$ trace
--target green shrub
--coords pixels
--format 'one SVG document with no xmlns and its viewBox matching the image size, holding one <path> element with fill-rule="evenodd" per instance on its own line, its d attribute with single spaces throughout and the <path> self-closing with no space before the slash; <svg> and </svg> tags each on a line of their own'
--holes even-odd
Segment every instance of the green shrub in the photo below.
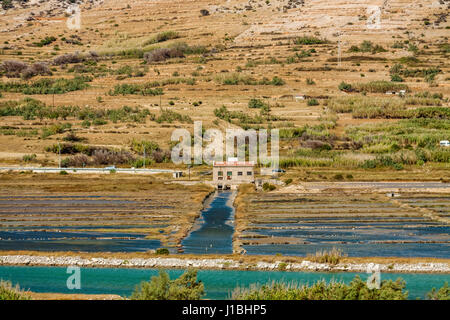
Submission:
<svg viewBox="0 0 450 320">
<path fill-rule="evenodd" d="M 179 32 L 171 31 L 165 31 L 160 33 L 159 33 L 153 38 L 145 42 L 144 42 L 143 46 L 146 46 L 152 44 L 163 42 L 170 40 L 179 38 L 181 36 L 177 33 Z"/>
<path fill-rule="evenodd" d="M 161 113 L 160 114 L 155 120 L 157 123 L 161 123 L 166 122 L 171 123 L 175 121 L 187 123 L 193 123 L 193 121 L 190 116 L 186 115 L 183 115 L 174 111 L 167 109 L 161 109 Z"/>
<path fill-rule="evenodd" d="M 404 100 L 397 99 L 372 97 L 358 96 L 350 96 L 348 97 L 342 97 L 330 99 L 327 103 L 329 109 L 337 113 L 352 113 L 353 118 L 367 118 L 371 119 L 376 118 L 406 118 L 413 117 L 410 111 L 407 111 Z"/>
<path fill-rule="evenodd" d="M 65 136 L 63 138 L 64 141 L 75 142 L 79 142 L 87 140 L 85 139 L 87 138 L 77 136 L 73 131 L 71 131 Z"/>
<path fill-rule="evenodd" d="M 22 158 L 23 161 L 26 162 L 32 162 L 36 161 L 37 156 L 35 155 L 37 154 L 32 154 L 28 155 L 24 155 Z"/>
<path fill-rule="evenodd" d="M 85 128 L 89 128 L 90 127 L 92 123 L 88 120 L 84 120 L 81 125 L 81 126 Z"/>
<path fill-rule="evenodd" d="M 328 42 L 326 39 L 320 39 L 316 37 L 308 36 L 303 36 L 295 39 L 294 42 L 297 45 L 303 45 L 320 44 L 324 44 Z"/>
<path fill-rule="evenodd" d="M 444 286 L 437 290 L 434 288 L 428 293 L 427 294 L 426 298 L 429 300 L 450 300 L 450 287 L 448 286 L 448 282 L 445 282 Z"/>
<path fill-rule="evenodd" d="M 59 134 L 60 134 L 71 128 L 71 124 L 67 123 L 63 123 L 65 124 L 55 124 L 48 127 L 43 127 L 41 130 L 41 138 L 45 139 L 46 138 L 52 135 Z"/>
<path fill-rule="evenodd" d="M 319 105 L 319 103 L 317 99 L 312 98 L 311 100 L 310 98 L 307 102 L 307 105 L 310 106 L 315 106 Z"/>
<path fill-rule="evenodd" d="M 440 47 L 440 51 L 443 53 L 450 53 L 450 44 L 446 43 L 445 44 L 441 44 Z M 446 29 L 449 29 L 447 25 Z"/>
<path fill-rule="evenodd" d="M 25 292 L 20 289 L 19 284 L 14 287 L 13 287 L 11 282 L 7 281 L 0 280 L 0 300 L 29 300 L 31 299 Z"/>
<path fill-rule="evenodd" d="M 213 111 L 216 117 L 231 123 L 233 123 L 232 119 L 233 120 L 236 119 L 237 120 L 235 124 L 237 125 L 248 124 L 259 124 L 263 123 L 263 119 L 262 117 L 257 115 L 258 116 L 253 117 L 241 111 L 230 111 L 224 106 L 220 107 L 222 108 L 217 108 Z"/>
<path fill-rule="evenodd" d="M 370 81 L 372 82 L 364 83 L 359 83 L 355 85 L 356 90 L 360 91 L 361 92 L 380 93 L 384 93 L 388 91 L 397 91 L 404 90 L 409 91 L 409 87 L 405 84 L 401 84 L 392 82 L 384 81 Z"/>
<path fill-rule="evenodd" d="M 268 85 L 281 86 L 285 84 L 285 82 L 282 78 L 275 76 L 270 80 L 265 77 L 261 80 L 257 80 L 249 76 L 244 75 L 239 73 L 233 73 L 222 76 L 217 76 L 215 80 L 219 83 L 226 85 Z"/>
<path fill-rule="evenodd" d="M 402 120 L 392 123 L 367 124 L 358 126 L 348 127 L 345 134 L 354 141 L 362 144 L 365 151 L 374 146 L 382 152 L 392 152 L 396 150 L 408 148 L 412 146 L 416 148 L 416 160 L 431 161 L 447 162 L 446 149 L 438 148 L 440 140 L 445 140 L 450 134 L 450 120 L 437 118 L 415 118 L 407 120 Z M 376 160 L 367 160 L 362 166 L 369 168 L 374 168 L 382 164 Z M 394 146 L 395 143 L 397 145 L 396 149 L 390 150 L 390 146 Z M 383 146 L 384 150 L 377 147 L 377 145 Z M 395 161 L 405 161 L 400 158 Z M 386 165 L 386 160 L 382 162 Z M 393 163 L 388 164 L 393 166 Z"/>
<path fill-rule="evenodd" d="M 369 289 L 367 285 L 359 276 L 356 276 L 348 285 L 342 282 L 338 282 L 332 281 L 328 283 L 322 280 L 317 282 L 310 286 L 306 285 L 299 285 L 295 283 L 287 284 L 274 282 L 271 284 L 253 286 L 249 289 L 237 288 L 232 292 L 232 299 L 241 300 L 406 300 L 408 296 L 408 292 L 403 290 L 407 284 L 400 278 L 395 281 L 387 280 L 381 281 L 380 289 Z"/>
<path fill-rule="evenodd" d="M 186 272 L 178 278 L 174 280 L 171 280 L 165 271 L 161 270 L 158 276 L 153 276 L 149 282 L 143 282 L 138 286 L 136 288 L 130 298 L 133 300 L 199 300 L 204 294 L 204 286 L 202 282 L 197 280 L 197 271 L 191 270 Z"/>
<path fill-rule="evenodd" d="M 146 153 L 149 154 L 153 151 L 161 150 L 159 146 L 156 142 L 144 140 L 139 140 L 133 139 L 131 142 L 131 150 L 132 150 L 137 153 L 142 154 L 145 148 Z"/>
<path fill-rule="evenodd" d="M 161 88 L 152 88 L 152 85 L 130 84 L 118 84 L 114 86 L 114 89 L 109 91 L 109 95 L 113 96 L 120 95 L 136 94 L 147 96 L 153 96 L 162 95 L 163 93 L 163 89 Z"/>
<path fill-rule="evenodd" d="M 95 119 L 92 123 L 92 124 L 97 126 L 104 125 L 108 123 L 106 120 L 102 119 Z"/>
<path fill-rule="evenodd" d="M 349 52 L 370 52 L 373 54 L 380 52 L 387 52 L 386 48 L 385 50 L 381 45 L 375 45 L 370 41 L 365 40 L 365 41 L 362 42 L 359 47 L 354 45 L 350 47 Z"/>
<path fill-rule="evenodd" d="M 266 191 L 272 191 L 276 189 L 276 186 L 273 185 L 267 182 L 265 182 L 262 187 L 263 187 L 263 190 Z"/>
<path fill-rule="evenodd" d="M 88 82 L 92 81 L 92 78 L 83 76 L 77 76 L 71 79 L 61 78 L 53 79 L 55 78 L 42 78 L 34 81 L 30 83 L 24 82 L 0 82 L 0 90 L 8 92 L 16 92 L 25 94 L 29 95 L 38 94 L 62 94 L 68 92 L 74 91 L 81 90 L 88 88 L 89 86 Z"/>
<path fill-rule="evenodd" d="M 275 76 L 272 79 L 270 84 L 277 86 L 281 86 L 285 84 L 285 81 L 279 77 Z"/>
<path fill-rule="evenodd" d="M 130 167 L 131 166 L 135 168 L 140 168 L 144 167 L 144 159 L 142 158 L 140 158 L 130 163 Z M 146 158 L 145 161 L 145 165 L 148 166 L 154 164 L 154 160 L 152 159 Z"/>
<path fill-rule="evenodd" d="M 353 89 L 352 85 L 344 82 L 341 82 L 338 87 L 339 89 L 339 90 L 343 91 L 347 91 L 348 92 L 353 91 Z"/>
<path fill-rule="evenodd" d="M 278 270 L 282 271 L 286 270 L 287 266 L 287 263 L 283 262 L 280 262 L 278 265 Z"/>
<path fill-rule="evenodd" d="M 416 57 L 412 56 L 409 56 L 405 57 L 401 57 L 399 60 L 400 63 L 409 65 L 413 65 L 418 63 L 421 61 Z"/>
<path fill-rule="evenodd" d="M 169 254 L 169 250 L 166 248 L 158 248 L 157 250 L 156 248 L 155 254 L 160 255 L 167 255 Z"/>
<path fill-rule="evenodd" d="M 404 47 L 404 43 L 400 41 L 395 41 L 393 45 L 391 46 L 392 48 L 403 49 Z"/>
<path fill-rule="evenodd" d="M 42 39 L 38 42 L 34 42 L 33 44 L 38 47 L 42 47 L 50 44 L 57 40 L 56 39 L 56 38 L 52 36 L 48 36 L 43 39 Z"/>
<path fill-rule="evenodd" d="M 251 108 L 262 108 L 266 107 L 266 104 L 262 101 L 260 99 L 252 98 L 248 103 L 248 107 Z"/>
<path fill-rule="evenodd" d="M 403 78 L 401 78 L 398 74 L 394 74 L 392 75 L 391 76 L 391 81 L 394 82 L 402 82 L 404 81 Z"/>
<path fill-rule="evenodd" d="M 307 158 L 294 157 L 290 158 L 281 158 L 279 162 L 279 166 L 282 168 L 297 167 L 327 167 L 332 165 L 333 161 L 333 159 L 319 159 Z"/>
</svg>

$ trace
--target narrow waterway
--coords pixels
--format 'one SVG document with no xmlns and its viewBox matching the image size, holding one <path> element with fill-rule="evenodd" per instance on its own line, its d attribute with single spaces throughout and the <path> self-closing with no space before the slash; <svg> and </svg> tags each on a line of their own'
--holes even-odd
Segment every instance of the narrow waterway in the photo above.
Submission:
<svg viewBox="0 0 450 320">
<path fill-rule="evenodd" d="M 235 193 L 231 191 L 217 191 L 205 204 L 206 206 L 198 219 L 195 223 L 193 229 L 187 237 L 182 242 L 182 246 L 184 253 L 199 254 L 228 254 L 232 253 L 232 239 L 234 231 L 234 209 L 232 203 L 234 199 Z"/>
<path fill-rule="evenodd" d="M 14 285 L 19 284 L 21 288 L 35 292 L 76 293 L 81 294 L 116 294 L 129 297 L 137 284 L 143 281 L 149 281 L 151 277 L 158 274 L 158 270 L 154 269 L 120 268 L 81 268 L 81 290 L 69 290 L 66 285 L 69 275 L 65 267 L 38 267 L 16 266 L 0 266 L 0 279 L 12 281 Z M 230 297 L 232 291 L 238 286 L 247 288 L 256 283 L 262 284 L 280 281 L 287 283 L 312 284 L 317 281 L 324 280 L 328 282 L 333 280 L 348 283 L 358 274 L 365 282 L 369 275 L 364 273 L 330 273 L 306 272 L 257 271 L 220 270 L 198 270 L 198 277 L 205 285 L 205 299 L 226 299 Z M 409 294 L 408 299 L 424 299 L 426 294 L 434 287 L 439 288 L 443 286 L 445 281 L 449 281 L 449 274 L 431 274 L 383 273 L 380 280 L 384 280 L 401 278 L 406 281 L 406 289 Z M 184 270 L 167 270 L 171 279 L 179 277 Z"/>
</svg>

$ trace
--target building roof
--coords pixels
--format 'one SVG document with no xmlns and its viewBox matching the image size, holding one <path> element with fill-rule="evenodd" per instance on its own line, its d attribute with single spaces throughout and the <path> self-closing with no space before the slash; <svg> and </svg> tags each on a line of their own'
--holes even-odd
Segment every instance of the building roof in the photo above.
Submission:
<svg viewBox="0 0 450 320">
<path fill-rule="evenodd" d="M 213 164 L 214 167 L 252 167 L 254 166 L 254 162 L 252 161 L 247 162 L 245 161 L 215 161 Z"/>
</svg>

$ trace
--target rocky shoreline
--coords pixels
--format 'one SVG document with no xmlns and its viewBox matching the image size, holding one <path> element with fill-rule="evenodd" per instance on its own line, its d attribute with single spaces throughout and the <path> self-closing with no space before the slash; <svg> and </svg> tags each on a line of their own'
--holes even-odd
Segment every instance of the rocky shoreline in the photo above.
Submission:
<svg viewBox="0 0 450 320">
<path fill-rule="evenodd" d="M 265 262 L 261 261 L 254 263 L 237 261 L 232 259 L 199 259 L 189 259 L 164 257 L 120 259 L 118 258 L 85 258 L 74 256 L 43 256 L 21 255 L 5 255 L 0 257 L 0 266 L 50 266 L 61 267 L 68 266 L 91 267 L 134 268 L 178 268 L 183 269 L 187 268 L 206 269 L 241 270 L 282 271 L 334 272 L 368 272 L 377 268 L 380 272 L 399 273 L 450 273 L 450 263 L 383 263 L 379 264 L 371 263 L 341 263 L 334 265 L 323 263 L 318 263 L 305 260 L 301 262 L 292 263 L 279 261 L 273 262 Z"/>
</svg>

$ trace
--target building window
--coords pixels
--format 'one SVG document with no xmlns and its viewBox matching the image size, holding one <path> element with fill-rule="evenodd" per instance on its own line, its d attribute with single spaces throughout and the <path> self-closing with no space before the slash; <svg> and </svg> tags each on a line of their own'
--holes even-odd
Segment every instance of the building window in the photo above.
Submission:
<svg viewBox="0 0 450 320">
<path fill-rule="evenodd" d="M 218 176 L 218 180 L 223 180 L 223 177 L 221 175 L 219 178 Z"/>
<path fill-rule="evenodd" d="M 252 172 L 251 171 L 247 171 L 247 176 L 251 176 L 252 174 Z"/>
<path fill-rule="evenodd" d="M 231 180 L 232 178 L 232 171 L 228 171 L 227 174 L 227 180 Z"/>
<path fill-rule="evenodd" d="M 223 176 L 223 171 L 218 171 L 218 176 Z"/>
<path fill-rule="evenodd" d="M 238 172 L 238 176 L 242 176 L 243 174 L 243 172 Z"/>
</svg>

